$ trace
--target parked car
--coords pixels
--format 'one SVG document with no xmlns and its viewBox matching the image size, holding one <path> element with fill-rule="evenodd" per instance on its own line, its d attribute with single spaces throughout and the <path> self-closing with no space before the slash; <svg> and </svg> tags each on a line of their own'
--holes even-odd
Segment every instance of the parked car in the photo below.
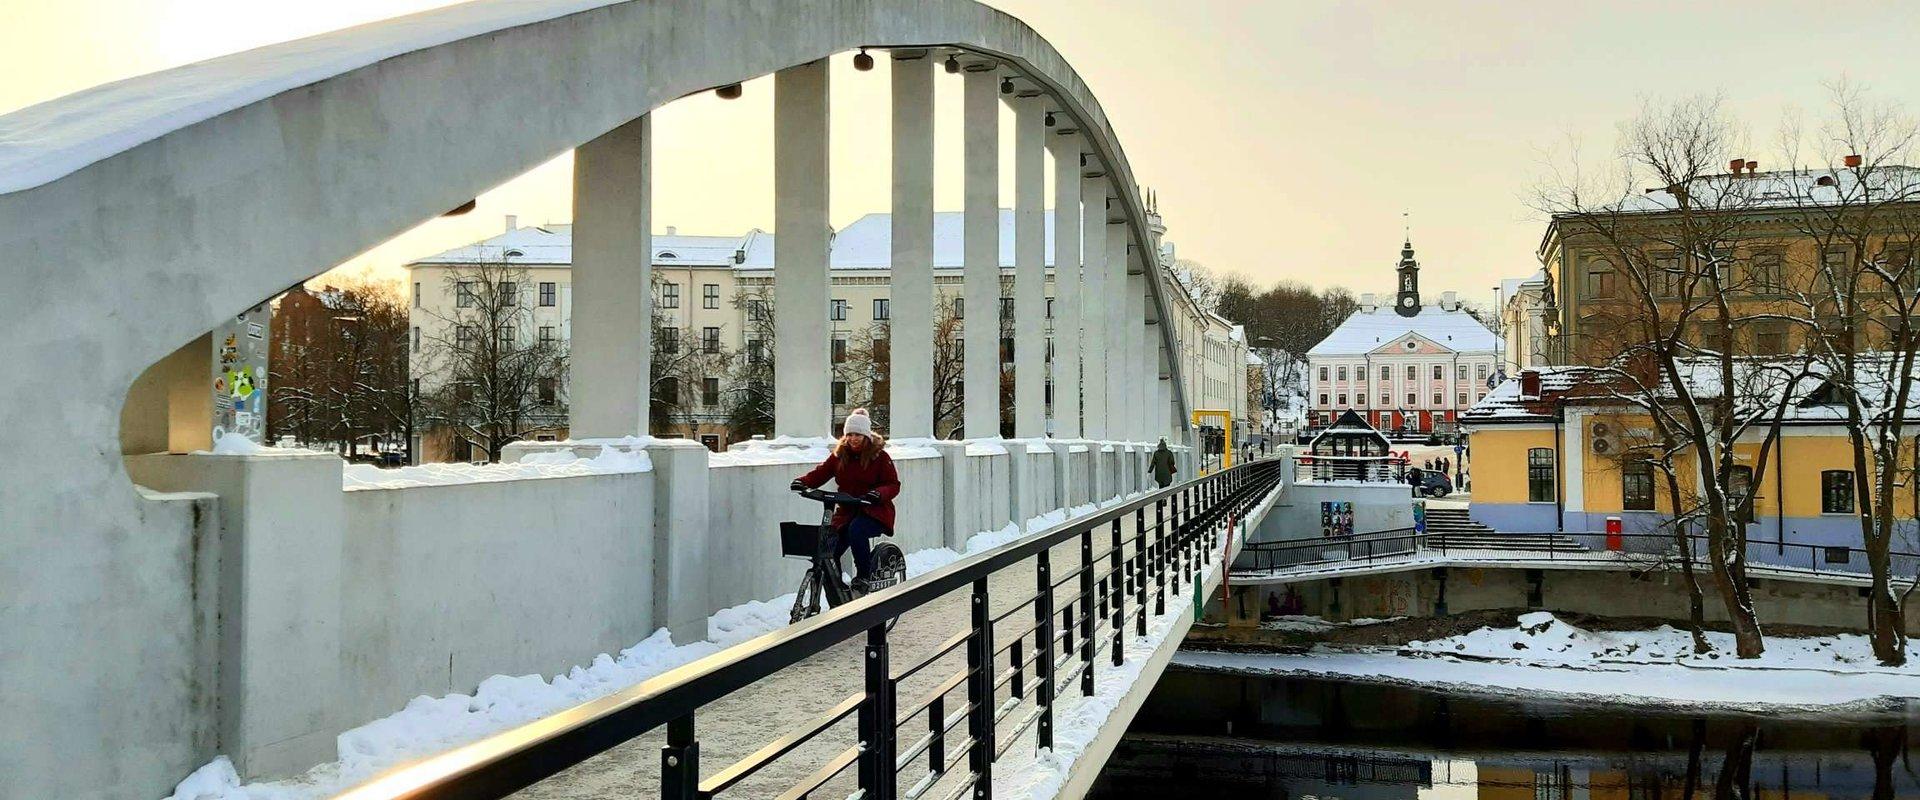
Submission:
<svg viewBox="0 0 1920 800">
<path fill-rule="evenodd" d="M 1446 474 L 1436 471 L 1422 470 L 1420 476 L 1420 484 L 1413 489 L 1418 495 L 1431 498 L 1445 497 L 1453 490 L 1450 477 Z"/>
</svg>

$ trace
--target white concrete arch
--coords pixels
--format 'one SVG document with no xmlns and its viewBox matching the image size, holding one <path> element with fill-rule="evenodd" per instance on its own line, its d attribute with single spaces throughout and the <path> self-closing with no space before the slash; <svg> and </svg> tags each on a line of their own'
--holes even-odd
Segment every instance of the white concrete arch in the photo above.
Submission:
<svg viewBox="0 0 1920 800">
<path fill-rule="evenodd" d="M 0 394 L 0 541 L 0 714 L 12 733 L 0 751 L 0 776 L 42 775 L 66 796 L 144 795 L 194 762 L 210 733 L 179 728 L 211 690 L 185 666 L 102 655 L 140 653 L 146 637 L 205 624 L 199 589 L 149 569 L 145 547 L 202 547 L 206 542 L 144 543 L 141 535 L 158 506 L 136 495 L 125 476 L 118 433 L 124 401 L 141 372 L 235 313 L 674 99 L 863 46 L 956 46 L 994 57 L 1048 89 L 1108 170 L 1134 241 L 1155 242 L 1128 162 L 1096 98 L 1059 52 L 1019 20 L 969 0 L 492 0 L 425 13 L 265 48 L 104 86 L 0 117 L 0 270 L 10 289 L 0 293 L 0 360 L 10 371 Z M 53 785 L 11 785 L 0 793 L 45 794 Z M 1186 408 L 1177 373 L 1171 383 L 1176 416 Z M 1173 353 L 1172 332 L 1159 325 L 1160 346 Z M 72 765 L 82 774 L 47 772 L 53 763 Z M 1150 280 L 1153 302 L 1165 309 L 1161 286 Z"/>
</svg>

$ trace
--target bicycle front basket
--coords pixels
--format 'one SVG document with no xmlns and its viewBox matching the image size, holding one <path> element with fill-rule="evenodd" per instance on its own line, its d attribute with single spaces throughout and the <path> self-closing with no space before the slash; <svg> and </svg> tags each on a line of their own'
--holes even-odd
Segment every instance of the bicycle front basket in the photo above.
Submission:
<svg viewBox="0 0 1920 800">
<path fill-rule="evenodd" d="M 781 547 L 783 556 L 811 559 L 818 553 L 822 534 L 822 526 L 816 523 L 781 522 Z"/>
</svg>

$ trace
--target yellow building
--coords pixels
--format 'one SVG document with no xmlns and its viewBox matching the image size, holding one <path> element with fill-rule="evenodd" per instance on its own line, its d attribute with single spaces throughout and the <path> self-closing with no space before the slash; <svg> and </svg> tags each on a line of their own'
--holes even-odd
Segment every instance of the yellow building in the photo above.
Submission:
<svg viewBox="0 0 1920 800">
<path fill-rule="evenodd" d="M 1561 532 L 1591 535 L 1596 546 L 1609 518 L 1620 518 L 1624 533 L 1656 533 L 1675 513 L 1665 476 L 1645 462 L 1646 454 L 1661 447 L 1647 413 L 1620 400 L 1612 383 L 1618 374 L 1600 368 L 1563 366 L 1528 369 L 1497 387 L 1463 417 L 1470 435 L 1471 517 L 1504 532 Z M 1844 409 L 1824 402 L 1823 382 L 1814 377 L 1792 390 L 1805 401 L 1789 404 L 1780 437 L 1758 470 L 1760 429 L 1735 443 L 1736 485 L 1752 485 L 1737 476 L 1760 474 L 1747 524 L 1750 557 L 1757 561 L 1823 568 L 1857 557 L 1820 548 L 1861 546 L 1852 447 L 1843 424 Z M 1694 503 L 1697 463 L 1684 450 L 1674 461 L 1684 505 Z M 1894 512 L 1910 520 L 1914 515 L 1914 496 L 1898 500 Z M 1911 454 L 1901 468 L 1912 469 Z"/>
</svg>

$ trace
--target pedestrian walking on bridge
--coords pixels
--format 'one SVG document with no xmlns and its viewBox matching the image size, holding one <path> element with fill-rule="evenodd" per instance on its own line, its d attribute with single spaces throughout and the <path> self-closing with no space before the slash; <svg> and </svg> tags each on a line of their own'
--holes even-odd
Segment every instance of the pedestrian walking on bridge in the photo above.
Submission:
<svg viewBox="0 0 1920 800">
<path fill-rule="evenodd" d="M 1174 459 L 1164 437 L 1162 437 L 1151 457 L 1149 467 L 1149 471 L 1160 488 L 1165 488 L 1171 485 L 1176 469 Z"/>
</svg>

